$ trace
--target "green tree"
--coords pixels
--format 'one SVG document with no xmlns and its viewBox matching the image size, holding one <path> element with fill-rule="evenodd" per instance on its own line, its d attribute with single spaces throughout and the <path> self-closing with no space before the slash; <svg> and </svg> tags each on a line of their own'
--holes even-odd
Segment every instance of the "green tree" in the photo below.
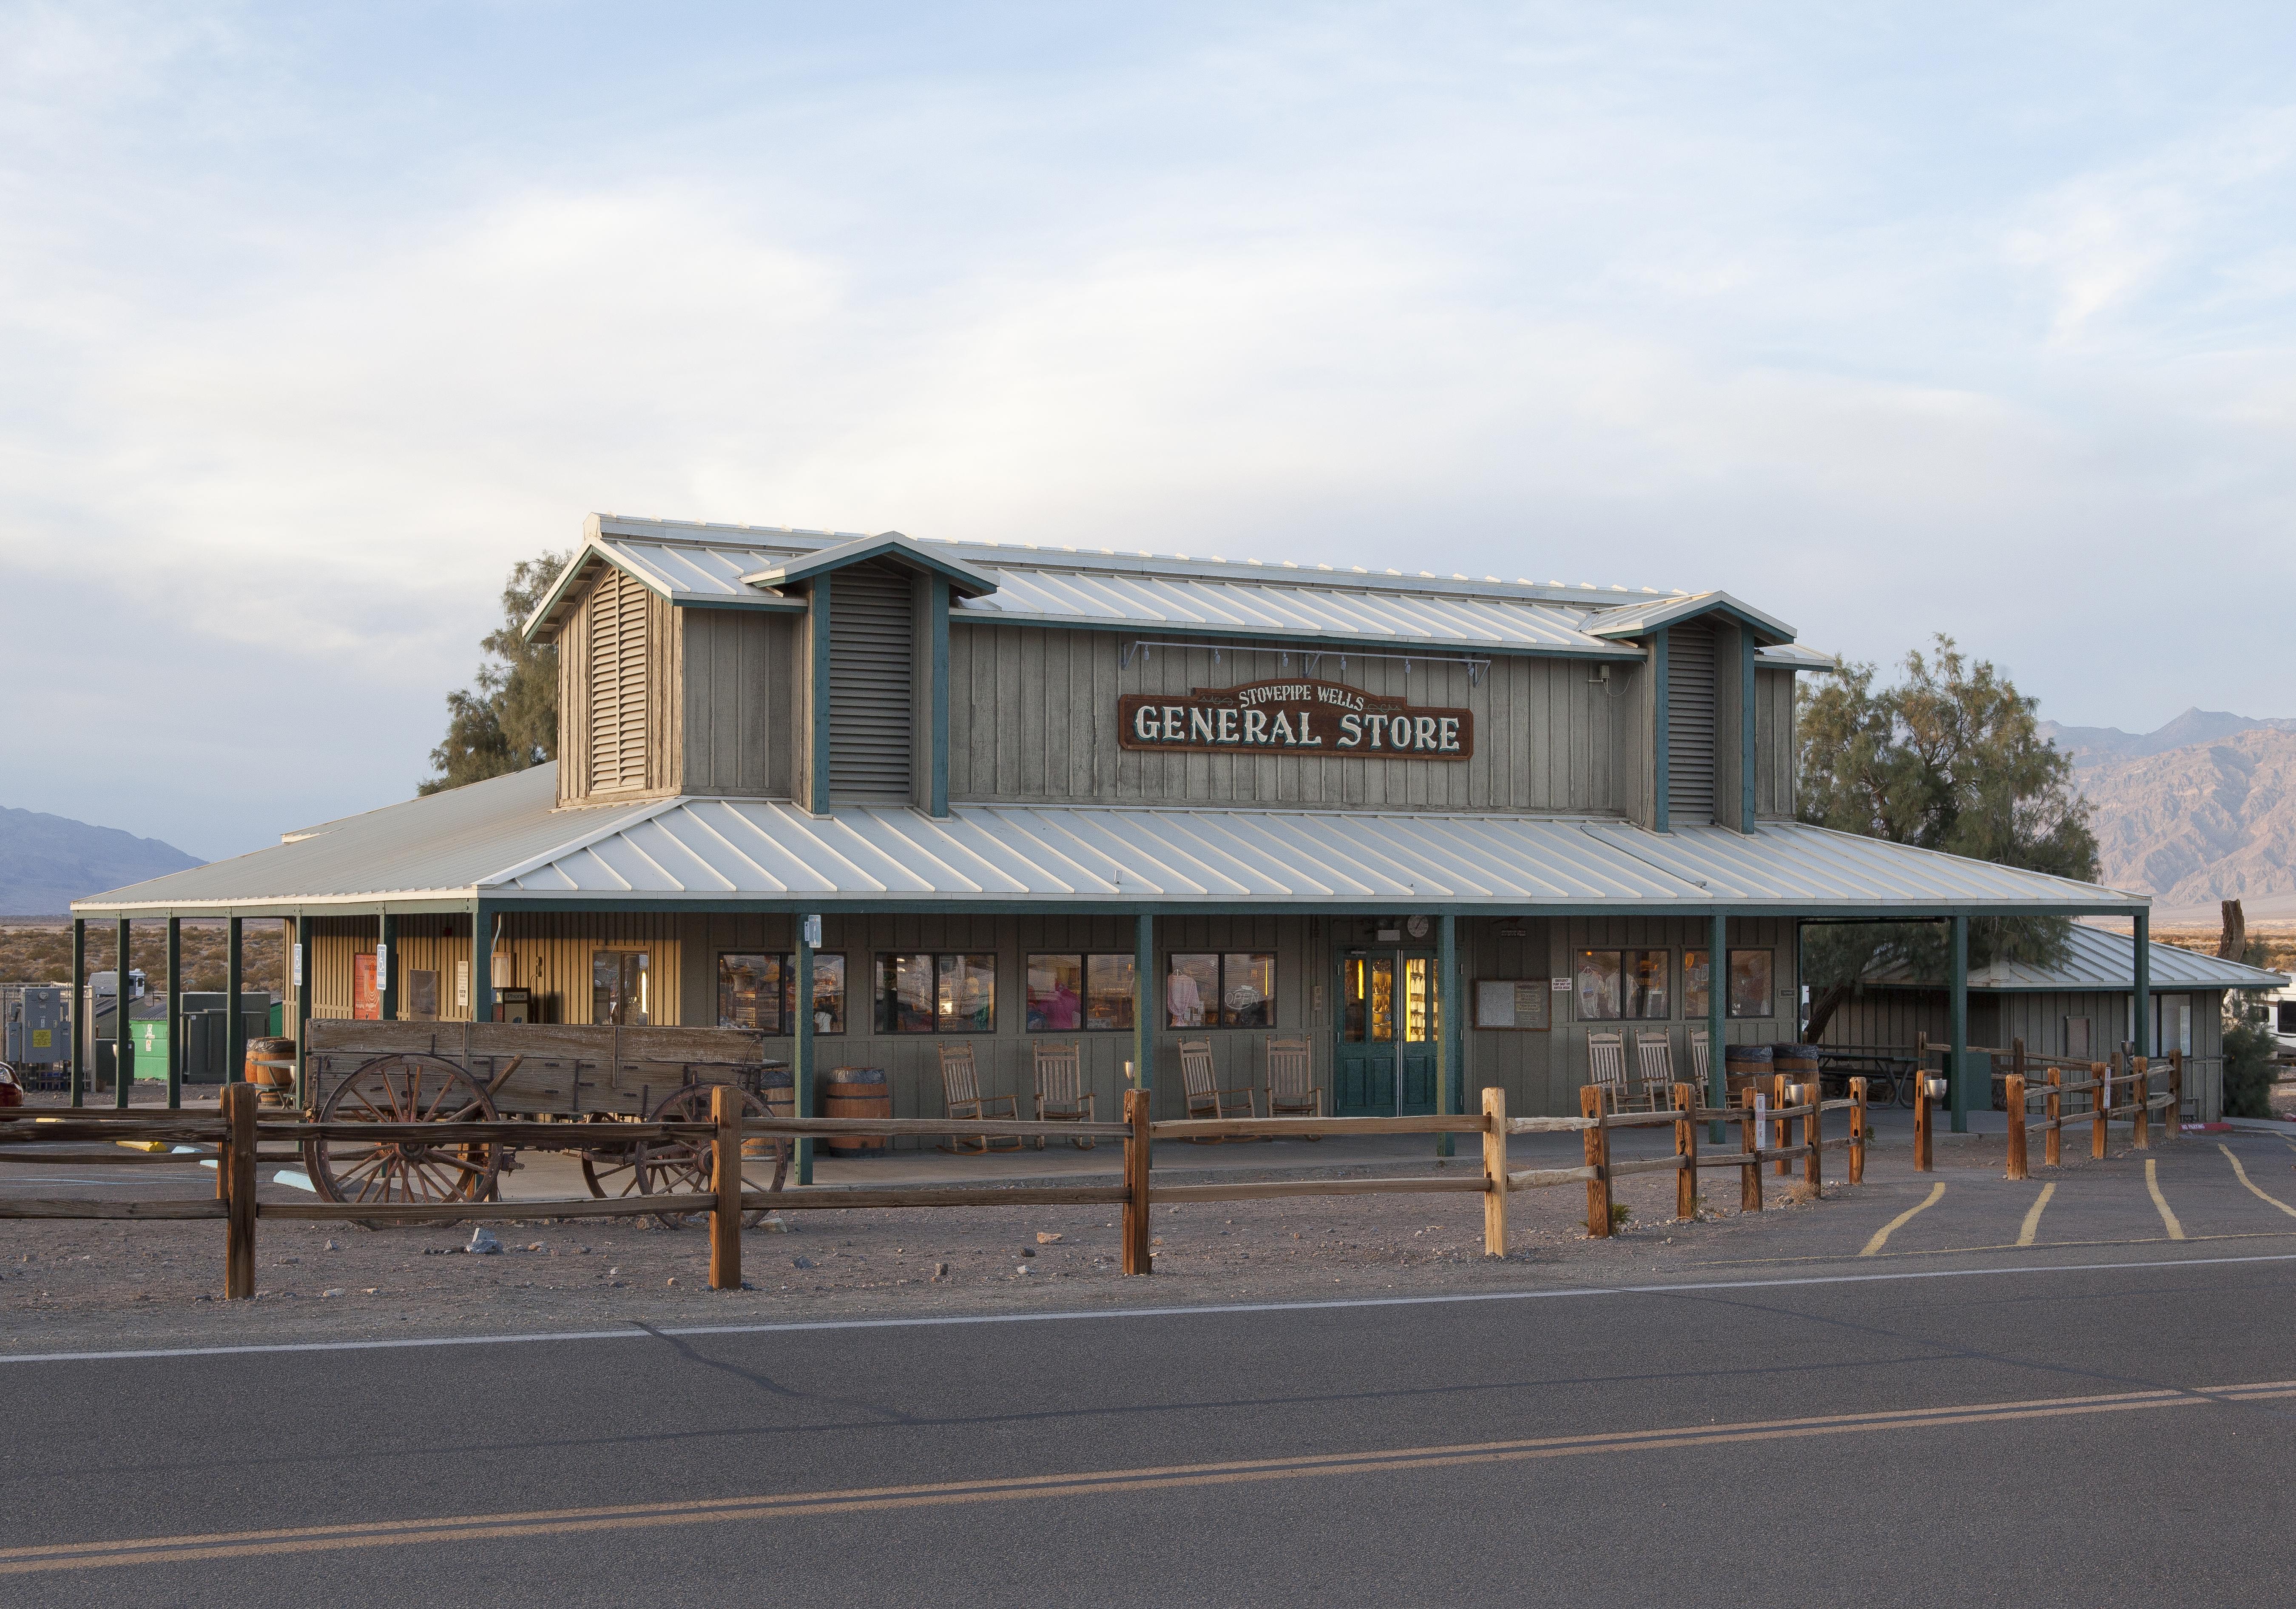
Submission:
<svg viewBox="0 0 2296 1609">
<path fill-rule="evenodd" d="M 2223 1040 L 2223 1093 L 2226 1115 L 2267 1119 L 2274 1115 L 2270 1097 L 2277 1041 L 2269 1025 L 2265 1007 L 2237 991 L 2228 991 L 2225 997 Z"/>
<path fill-rule="evenodd" d="M 570 551 L 546 551 L 535 559 L 521 561 L 511 570 L 502 594 L 503 623 L 480 641 L 486 656 L 471 687 L 447 694 L 449 719 L 446 737 L 429 756 L 437 774 L 421 784 L 417 792 L 427 795 L 519 771 L 556 757 L 558 686 L 555 647 L 526 643 L 520 628 L 573 555 Z"/>
<path fill-rule="evenodd" d="M 2071 761 L 2038 734 L 2037 700 L 2024 697 L 1987 661 L 1968 661 L 1949 637 L 1939 634 L 1932 654 L 1908 653 L 1902 682 L 1877 690 L 1873 665 L 1846 664 L 1820 684 L 1798 689 L 1797 731 L 1800 819 L 1826 828 L 2084 881 L 2098 876 L 2097 845 L 2074 781 Z M 1858 983 L 1886 968 L 1903 967 L 1920 978 L 1942 978 L 1948 966 L 1946 931 L 1933 922 L 1812 926 L 1805 930 L 1802 974 L 1814 991 L 1808 1035 L 1814 1041 Z M 1980 968 L 1999 958 L 2047 965 L 2062 958 L 2070 928 L 2062 919 L 2003 918 L 1972 922 L 1971 964 Z"/>
</svg>

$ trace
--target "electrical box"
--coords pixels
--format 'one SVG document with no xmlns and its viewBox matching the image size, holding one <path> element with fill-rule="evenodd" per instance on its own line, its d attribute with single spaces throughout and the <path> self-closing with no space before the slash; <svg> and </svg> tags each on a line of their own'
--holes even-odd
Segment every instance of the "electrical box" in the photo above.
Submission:
<svg viewBox="0 0 2296 1609">
<path fill-rule="evenodd" d="M 6 1021 L 4 1060 L 18 1066 L 62 1065 L 68 1058 L 70 1039 L 66 1005 L 66 990 L 52 987 L 29 987 L 22 989 Z"/>
</svg>

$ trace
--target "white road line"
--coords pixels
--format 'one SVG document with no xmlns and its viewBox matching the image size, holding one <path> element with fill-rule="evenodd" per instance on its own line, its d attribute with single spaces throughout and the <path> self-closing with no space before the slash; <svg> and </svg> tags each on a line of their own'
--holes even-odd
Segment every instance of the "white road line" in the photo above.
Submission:
<svg viewBox="0 0 2296 1609">
<path fill-rule="evenodd" d="M 1916 1215 L 1932 1206 L 1942 1197 L 1946 1188 L 1944 1182 L 1940 1181 L 1934 1185 L 1930 1194 L 1923 1201 L 1897 1216 L 1875 1232 L 1857 1255 L 1861 1257 L 1871 1257 L 1878 1254 L 1892 1234 Z"/>
<path fill-rule="evenodd" d="M 2266 1193 L 2251 1180 L 2240 1160 L 2228 1147 L 2220 1143 L 2219 1148 L 2230 1164 L 2240 1182 L 2254 1195 L 2292 1217 L 2296 1217 L 2296 1209 Z"/>
<path fill-rule="evenodd" d="M 2180 1242 L 2186 1237 L 2180 1222 L 2167 1203 L 2157 1181 L 2157 1160 L 2147 1158 L 2144 1175 L 2147 1189 L 2163 1221 L 2169 1239 Z"/>
<path fill-rule="evenodd" d="M 2233 1257 L 2169 1258 L 2118 1262 L 1922 1270 L 1753 1280 L 1684 1282 L 1676 1284 L 1464 1294 L 1427 1296 L 1110 1309 L 1103 1311 L 860 1319 L 793 1321 L 708 1326 L 644 1326 L 632 1320 L 627 1328 L 356 1341 L 245 1344 L 74 1352 L 0 1354 L 0 1365 L 256 1354 L 323 1352 L 816 1332 L 1234 1315 L 1642 1295 L 1667 1295 L 1919 1280 L 2174 1269 L 2296 1262 L 2296 1253 Z"/>
<path fill-rule="evenodd" d="M 2020 1246 L 2029 1246 L 2034 1243 L 2042 1215 L 2056 1188 L 2054 1181 L 2045 1184 L 2022 1221 L 2016 1244 Z"/>
</svg>

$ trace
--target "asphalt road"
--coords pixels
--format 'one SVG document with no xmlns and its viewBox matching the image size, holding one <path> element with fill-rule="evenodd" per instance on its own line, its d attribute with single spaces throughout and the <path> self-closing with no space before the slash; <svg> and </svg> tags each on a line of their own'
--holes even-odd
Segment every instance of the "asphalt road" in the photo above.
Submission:
<svg viewBox="0 0 2296 1609">
<path fill-rule="evenodd" d="M 2194 1144 L 2156 1172 L 2065 1179 L 2021 1250 L 2013 1245 L 2043 1182 L 1913 1178 L 1865 1208 L 1829 1261 L 1664 1270 L 1644 1286 L 1399 1302 L 529 1341 L 93 1358 L 0 1363 L 0 1603 L 13 1605 L 648 1604 L 1423 1604 L 2286 1605 L 2296 1594 L 2284 1536 L 2296 1448 L 2296 1213 L 2241 1184 L 2215 1147 Z M 2240 1149 L 2279 1198 L 2291 1153 L 2276 1143 Z"/>
</svg>

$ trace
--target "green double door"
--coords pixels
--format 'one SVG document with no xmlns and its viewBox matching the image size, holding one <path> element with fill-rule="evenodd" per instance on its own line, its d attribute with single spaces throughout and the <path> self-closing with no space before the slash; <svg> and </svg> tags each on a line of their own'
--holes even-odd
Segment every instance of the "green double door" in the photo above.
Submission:
<svg viewBox="0 0 2296 1609">
<path fill-rule="evenodd" d="M 1432 952 L 1382 948 L 1345 951 L 1340 960 L 1338 1037 L 1334 1064 L 1334 1104 L 1337 1115 L 1354 1116 L 1434 1114 L 1439 1090 L 1439 1006 L 1436 959 Z"/>
</svg>

